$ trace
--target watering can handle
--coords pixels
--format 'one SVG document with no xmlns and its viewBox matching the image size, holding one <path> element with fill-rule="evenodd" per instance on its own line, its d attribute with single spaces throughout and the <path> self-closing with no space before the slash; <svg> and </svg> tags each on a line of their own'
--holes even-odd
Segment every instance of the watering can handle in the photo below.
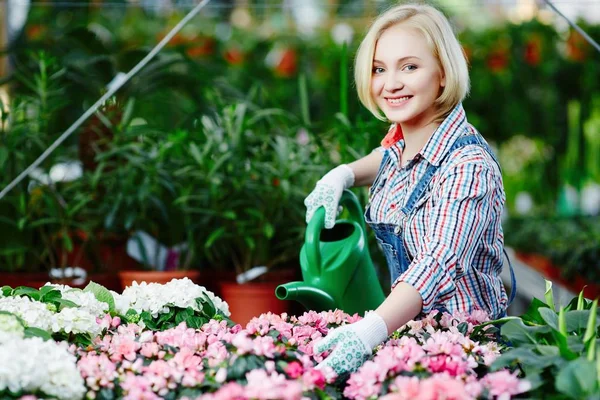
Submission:
<svg viewBox="0 0 600 400">
<path fill-rule="evenodd" d="M 309 272 L 312 276 L 316 277 L 320 276 L 321 268 L 320 239 L 320 234 L 323 228 L 324 228 L 326 212 L 324 207 L 319 207 L 315 212 L 310 220 L 306 229 L 305 236 L 306 254 Z"/>
<path fill-rule="evenodd" d="M 320 235 L 325 223 L 325 207 L 319 207 L 315 212 L 308 224 L 305 234 L 306 254 L 308 263 L 308 267 L 312 276 L 320 276 L 321 270 Z M 351 219 L 359 224 L 362 229 L 365 242 L 367 244 L 366 231 L 366 227 L 363 215 L 363 211 L 359 201 L 354 193 L 345 189 L 340 200 L 340 205 L 346 206 L 350 214 Z"/>
<path fill-rule="evenodd" d="M 350 217 L 353 221 L 358 223 L 362 229 L 365 236 L 365 244 L 366 242 L 366 226 L 364 218 L 364 213 L 361 205 L 358 199 L 354 193 L 349 190 L 344 190 L 339 204 L 347 208 L 350 214 Z"/>
</svg>

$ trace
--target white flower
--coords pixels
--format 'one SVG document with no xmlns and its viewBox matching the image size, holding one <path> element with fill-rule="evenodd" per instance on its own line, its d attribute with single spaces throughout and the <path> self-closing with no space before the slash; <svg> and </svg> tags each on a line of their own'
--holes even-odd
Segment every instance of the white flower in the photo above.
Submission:
<svg viewBox="0 0 600 400">
<path fill-rule="evenodd" d="M 19 316 L 27 327 L 35 327 L 49 332 L 84 333 L 89 333 L 96 337 L 100 333 L 101 327 L 96 320 L 96 316 L 92 314 L 87 310 L 83 308 L 73 307 L 66 307 L 57 313 L 49 310 L 49 304 L 36 301 L 24 296 L 15 296 L 11 297 L 0 298 L 0 310 L 9 312 Z"/>
<path fill-rule="evenodd" d="M 187 278 L 182 279 L 174 279 L 166 284 L 149 283 L 143 282 L 139 284 L 135 281 L 133 285 L 126 288 L 121 295 L 113 293 L 115 300 L 115 307 L 119 313 L 124 314 L 130 309 L 134 309 L 138 313 L 145 311 L 149 312 L 155 318 L 161 313 L 167 313 L 170 305 L 183 308 L 190 307 L 196 311 L 200 311 L 195 299 L 204 296 L 208 297 L 212 302 L 217 310 L 222 311 L 224 315 L 230 316 L 228 304 L 208 290 L 204 286 L 197 285 Z"/>
<path fill-rule="evenodd" d="M 515 202 L 515 208 L 518 214 L 523 215 L 528 214 L 532 209 L 534 204 L 532 198 L 530 194 L 526 192 L 520 192 L 516 195 Z"/>
<path fill-rule="evenodd" d="M 109 305 L 104 302 L 98 301 L 93 293 L 89 292 L 85 292 L 82 290 L 65 285 L 51 284 L 48 283 L 44 286 L 51 286 L 60 291 L 63 299 L 71 301 L 77 304 L 79 308 L 84 310 L 97 317 L 102 317 L 109 311 Z"/>
<path fill-rule="evenodd" d="M 0 298 L 0 310 L 12 313 L 20 317 L 24 322 L 27 327 L 34 327 L 49 331 L 53 321 L 53 314 L 44 303 L 32 300 L 30 298 L 23 296 L 16 296 L 12 297 L 6 297 Z"/>
<path fill-rule="evenodd" d="M 331 31 L 331 35 L 333 40 L 336 44 L 341 45 L 344 43 L 351 44 L 354 34 L 353 27 L 346 23 L 338 23 L 333 27 Z"/>
<path fill-rule="evenodd" d="M 596 215 L 600 213 L 600 186 L 596 183 L 591 183 L 586 185 L 583 189 L 581 193 L 581 208 L 583 212 L 587 215 Z"/>
<path fill-rule="evenodd" d="M 65 307 L 58 313 L 53 316 L 52 331 L 54 332 L 79 333 L 89 333 L 93 336 L 100 335 L 102 327 L 96 320 L 96 316 L 88 312 L 87 310 L 74 307 Z"/>
<path fill-rule="evenodd" d="M 3 343 L 13 338 L 22 338 L 24 335 L 24 327 L 16 315 L 12 314 L 6 314 L 2 313 L 4 314 L 0 314 L 0 343 Z"/>
<path fill-rule="evenodd" d="M 68 352 L 66 343 L 57 343 L 51 340 L 47 341 L 36 337 L 27 339 L 15 338 L 0 344 L 0 350 L 3 360 L 10 360 L 10 362 L 0 362 L 0 391 L 8 390 L 14 393 L 32 394 L 40 391 L 47 396 L 54 396 L 60 399 L 75 400 L 82 399 L 86 391 L 83 379 L 77 369 L 75 356 Z"/>
</svg>

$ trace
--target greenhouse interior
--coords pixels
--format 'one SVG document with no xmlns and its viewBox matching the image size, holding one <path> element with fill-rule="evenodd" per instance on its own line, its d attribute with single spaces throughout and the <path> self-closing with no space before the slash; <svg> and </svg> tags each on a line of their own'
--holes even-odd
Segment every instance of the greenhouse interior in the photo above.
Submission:
<svg viewBox="0 0 600 400">
<path fill-rule="evenodd" d="M 600 0 L 0 0 L 0 398 L 22 400 L 209 399 L 600 399 L 600 44 Z"/>
</svg>

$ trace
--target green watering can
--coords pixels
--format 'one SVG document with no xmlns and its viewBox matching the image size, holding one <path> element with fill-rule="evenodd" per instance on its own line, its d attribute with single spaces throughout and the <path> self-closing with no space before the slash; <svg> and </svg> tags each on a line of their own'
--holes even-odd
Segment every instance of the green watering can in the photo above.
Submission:
<svg viewBox="0 0 600 400">
<path fill-rule="evenodd" d="M 305 242 L 300 253 L 300 259 L 303 281 L 284 284 L 276 287 L 276 297 L 282 300 L 296 300 L 309 310 L 324 311 L 338 308 L 350 314 L 358 313 L 362 315 L 365 311 L 376 309 L 385 299 L 369 254 L 365 225 L 362 208 L 356 196 L 352 192 L 345 190 L 339 203 L 348 209 L 351 220 L 338 220 L 332 229 L 324 229 L 325 210 L 322 206 L 317 210 L 308 225 L 305 234 Z"/>
</svg>

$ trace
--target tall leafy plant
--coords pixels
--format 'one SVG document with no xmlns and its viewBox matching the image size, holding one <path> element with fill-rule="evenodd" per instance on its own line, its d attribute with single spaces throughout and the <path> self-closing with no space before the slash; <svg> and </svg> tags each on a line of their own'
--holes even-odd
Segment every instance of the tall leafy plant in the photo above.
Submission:
<svg viewBox="0 0 600 400">
<path fill-rule="evenodd" d="M 535 298 L 526 313 L 519 318 L 513 318 L 502 326 L 501 333 L 513 348 L 501 356 L 494 364 L 494 368 L 513 366 L 521 370 L 532 385 L 531 395 L 535 398 L 566 399 L 594 399 L 600 397 L 600 321 L 597 317 L 598 311 L 598 299 L 591 301 L 585 299 L 582 292 L 566 306 L 557 308 L 554 302 L 551 282 L 546 281 L 545 303 Z"/>
</svg>

